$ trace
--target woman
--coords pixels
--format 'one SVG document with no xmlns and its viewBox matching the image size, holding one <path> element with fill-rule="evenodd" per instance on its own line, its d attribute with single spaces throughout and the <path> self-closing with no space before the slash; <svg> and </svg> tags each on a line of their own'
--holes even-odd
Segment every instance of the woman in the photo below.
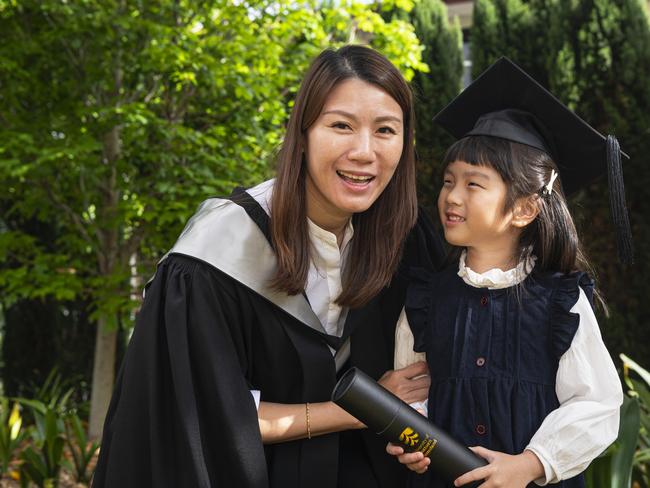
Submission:
<svg viewBox="0 0 650 488">
<path fill-rule="evenodd" d="M 329 400 L 338 372 L 355 364 L 408 402 L 425 399 L 429 386 L 424 363 L 391 372 L 395 325 L 403 304 L 404 278 L 398 271 L 401 259 L 418 262 L 421 256 L 431 256 L 438 243 L 426 225 L 417 224 L 413 144 L 413 112 L 410 89 L 394 66 L 373 50 L 352 45 L 336 51 L 326 50 L 312 63 L 296 98 L 279 158 L 277 178 L 245 191 L 236 191 L 229 199 L 206 200 L 160 265 L 150 285 L 108 412 L 94 486 L 280 487 L 397 486 L 404 478 L 402 468 L 383 452 L 383 442 Z"/>
</svg>

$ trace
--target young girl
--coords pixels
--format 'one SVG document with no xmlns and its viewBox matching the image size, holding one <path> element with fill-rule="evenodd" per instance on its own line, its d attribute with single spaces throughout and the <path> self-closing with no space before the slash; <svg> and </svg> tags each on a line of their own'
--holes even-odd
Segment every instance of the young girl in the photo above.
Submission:
<svg viewBox="0 0 650 488">
<path fill-rule="evenodd" d="M 459 139 L 447 152 L 438 209 L 446 240 L 456 249 L 453 265 L 435 274 L 414 269 L 405 309 L 415 340 L 414 351 L 425 352 L 431 376 L 428 418 L 475 451 L 490 463 L 455 479 L 454 486 L 481 480 L 480 487 L 521 487 L 557 483 L 564 487 L 583 487 L 582 470 L 617 437 L 622 390 L 614 366 L 602 340 L 592 307 L 593 283 L 585 271 L 589 269 L 562 191 L 572 192 L 603 170 L 606 141 L 510 61 L 502 58 L 435 118 Z M 401 447 L 389 444 L 386 450 L 422 476 L 414 476 L 413 485 L 435 488 L 452 485 L 427 469 L 430 461 L 419 452 L 405 454 Z M 611 161 L 621 157 L 613 139 L 608 140 Z"/>
</svg>

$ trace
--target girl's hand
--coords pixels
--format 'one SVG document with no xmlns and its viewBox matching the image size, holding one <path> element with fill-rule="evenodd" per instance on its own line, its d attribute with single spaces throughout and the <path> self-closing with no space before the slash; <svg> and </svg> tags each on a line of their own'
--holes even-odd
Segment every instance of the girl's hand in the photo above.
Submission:
<svg viewBox="0 0 650 488">
<path fill-rule="evenodd" d="M 382 386 L 407 403 L 412 403 L 428 399 L 428 393 L 431 381 L 429 376 L 427 363 L 423 361 L 419 361 L 401 369 L 387 371 L 378 381 Z"/>
<path fill-rule="evenodd" d="M 489 465 L 472 470 L 453 481 L 455 486 L 462 486 L 473 481 L 484 480 L 478 488 L 524 488 L 531 482 L 545 475 L 543 466 L 535 454 L 531 451 L 526 450 L 518 455 L 510 455 L 500 452 L 492 451 L 482 447 L 470 447 L 471 450 L 488 461 Z"/>
<path fill-rule="evenodd" d="M 407 468 L 419 474 L 426 472 L 431 461 L 430 458 L 424 456 L 423 453 L 418 451 L 414 452 L 405 452 L 402 447 L 388 442 L 386 449 L 387 453 L 397 457 L 399 462 L 406 465 Z"/>
</svg>

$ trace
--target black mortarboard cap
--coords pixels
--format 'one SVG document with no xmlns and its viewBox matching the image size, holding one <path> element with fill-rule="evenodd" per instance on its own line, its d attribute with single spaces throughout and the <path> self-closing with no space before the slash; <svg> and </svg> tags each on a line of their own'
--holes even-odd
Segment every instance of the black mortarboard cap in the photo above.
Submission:
<svg viewBox="0 0 650 488">
<path fill-rule="evenodd" d="M 605 172 L 609 174 L 610 207 L 617 230 L 619 256 L 624 263 L 632 262 L 631 235 L 625 202 L 621 163 L 621 156 L 628 158 L 626 154 L 621 152 L 617 140 L 612 136 L 605 137 L 579 117 L 519 67 L 506 57 L 502 57 L 489 67 L 470 85 L 435 116 L 434 120 L 455 137 L 460 138 L 471 135 L 482 135 L 496 137 L 531 146 L 549 154 L 558 166 L 565 195 L 570 195 L 593 181 Z"/>
</svg>

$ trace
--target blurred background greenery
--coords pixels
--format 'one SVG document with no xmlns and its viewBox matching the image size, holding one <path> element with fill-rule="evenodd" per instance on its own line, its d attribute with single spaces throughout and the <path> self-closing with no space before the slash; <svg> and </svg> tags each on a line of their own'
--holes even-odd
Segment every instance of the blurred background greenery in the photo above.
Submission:
<svg viewBox="0 0 650 488">
<path fill-rule="evenodd" d="M 648 379 L 641 373 L 650 365 L 649 286 L 650 208 L 650 29 L 646 0 L 460 0 L 316 1 L 66 0 L 0 0 L 0 396 L 0 471 L 43 486 L 58 479 L 61 462 L 67 462 L 66 472 L 84 482 L 94 449 L 91 439 L 99 434 L 115 375 L 132 329 L 142 287 L 197 205 L 206 197 L 228 194 L 234 186 L 254 184 L 273 175 L 273 160 L 299 82 L 310 60 L 323 49 L 350 43 L 370 44 L 391 59 L 411 82 L 418 101 L 417 151 L 420 200 L 432 212 L 437 198 L 439 159 L 451 140 L 429 120 L 474 77 L 502 54 L 511 58 L 602 132 L 615 134 L 630 157 L 624 168 L 637 263 L 627 268 L 618 264 L 609 216 L 606 181 L 597 181 L 570 202 L 611 313 L 599 316 L 602 333 L 630 393 L 623 412 L 627 431 L 599 462 L 591 486 L 648 486 Z M 620 353 L 639 368 L 624 367 Z"/>
</svg>

